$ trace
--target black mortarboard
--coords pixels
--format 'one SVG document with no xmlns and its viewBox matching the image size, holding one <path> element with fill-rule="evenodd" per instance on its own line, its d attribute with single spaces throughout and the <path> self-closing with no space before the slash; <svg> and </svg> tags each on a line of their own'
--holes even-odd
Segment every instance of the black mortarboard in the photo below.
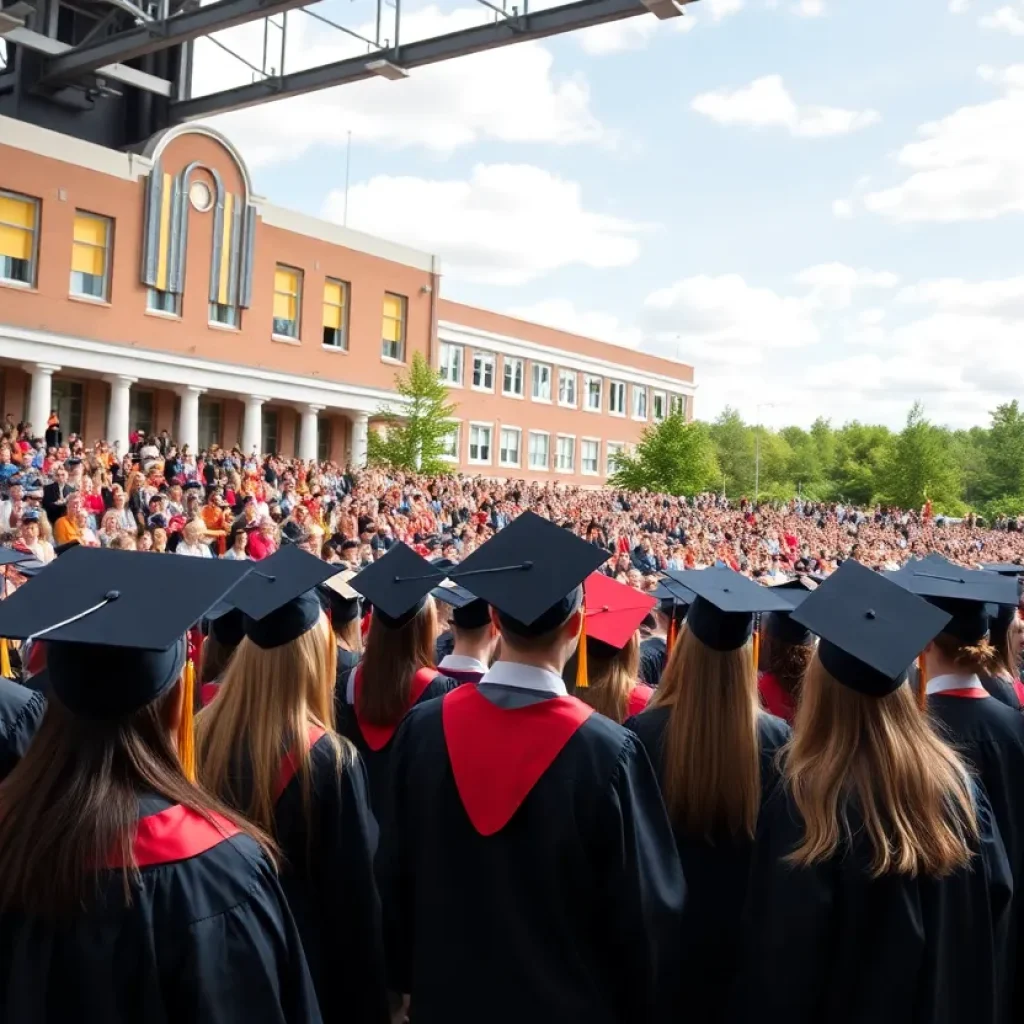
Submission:
<svg viewBox="0 0 1024 1024">
<path fill-rule="evenodd" d="M 309 531 L 296 522 L 290 520 L 281 527 L 281 541 L 282 545 L 295 545 L 300 544 L 309 539 Z"/>
<path fill-rule="evenodd" d="M 791 606 L 772 589 L 764 587 L 725 567 L 715 567 L 701 570 L 666 570 L 670 579 L 692 591 L 696 595 L 686 617 L 687 628 L 702 642 L 714 650 L 723 652 L 740 649 L 752 635 L 754 615 L 762 612 L 791 610 Z"/>
<path fill-rule="evenodd" d="M 671 579 L 664 579 L 659 581 L 652 594 L 659 602 L 659 611 L 666 616 L 678 616 L 685 613 L 693 602 L 696 595 L 692 591 Z"/>
<path fill-rule="evenodd" d="M 767 614 L 762 621 L 762 628 L 766 634 L 785 643 L 793 645 L 809 645 L 813 639 L 811 632 L 791 618 L 791 612 L 801 606 L 803 602 L 818 587 L 815 582 L 799 578 L 776 586 L 771 589 L 781 596 L 790 606 L 789 611 L 774 611 Z"/>
<path fill-rule="evenodd" d="M 19 551 L 9 548 L 0 548 L 0 567 L 12 565 L 32 560 L 33 556 L 28 553 Z"/>
<path fill-rule="evenodd" d="M 76 540 L 71 540 L 59 545 L 55 546 L 54 551 L 56 557 L 59 558 L 68 552 L 80 546 L 80 542 Z"/>
<path fill-rule="evenodd" d="M 997 573 L 997 574 L 1012 577 L 1019 577 L 1024 576 L 1024 565 L 1012 563 L 986 563 L 981 565 L 981 569 L 985 571 Z"/>
<path fill-rule="evenodd" d="M 32 578 L 36 576 L 47 567 L 47 563 L 41 561 L 30 557 L 27 561 L 17 563 L 14 568 L 15 572 L 28 578 Z"/>
<path fill-rule="evenodd" d="M 245 635 L 245 617 L 243 612 L 226 601 L 221 601 L 215 607 L 210 609 L 205 617 L 208 635 L 225 647 L 235 648 L 240 644 Z"/>
<path fill-rule="evenodd" d="M 323 611 L 315 588 L 337 571 L 335 567 L 294 546 L 288 545 L 258 563 L 230 594 L 227 601 L 245 614 L 245 635 L 261 649 L 276 648 L 295 640 L 314 627 Z"/>
<path fill-rule="evenodd" d="M 360 572 L 350 580 L 350 585 L 372 603 L 375 617 L 385 626 L 395 629 L 401 628 L 419 613 L 431 591 L 443 581 L 445 575 L 404 543 L 395 543 L 383 557 Z"/>
<path fill-rule="evenodd" d="M 159 698 L 179 678 L 187 656 L 184 633 L 250 569 L 250 562 L 188 558 L 147 559 L 134 552 L 78 546 L 0 603 L 0 636 L 22 639 L 46 638 L 49 677 L 55 694 L 72 712 L 83 717 L 114 719 L 130 714 Z M 159 614 L 153 612 L 152 593 L 161 594 Z"/>
<path fill-rule="evenodd" d="M 350 584 L 351 579 L 356 575 L 355 570 L 345 569 L 326 580 L 321 586 L 321 592 L 325 598 L 331 614 L 332 623 L 340 624 L 352 621 L 358 618 L 360 614 L 360 595 Z"/>
<path fill-rule="evenodd" d="M 452 620 L 456 626 L 466 630 L 481 629 L 490 622 L 490 606 L 469 591 L 451 581 L 446 581 L 432 591 L 432 597 L 452 607 Z M 434 562 L 435 567 L 440 569 L 446 567 Z M 442 559 L 443 561 L 453 565 L 450 560 Z"/>
<path fill-rule="evenodd" d="M 792 613 L 792 619 L 821 637 L 817 654 L 824 668 L 840 683 L 867 696 L 884 697 L 902 685 L 908 667 L 933 638 L 942 631 L 951 616 L 910 592 L 893 580 L 871 570 L 853 559 L 849 559 Z"/>
<path fill-rule="evenodd" d="M 454 570 L 449 570 L 450 578 L 498 610 L 501 622 L 510 632 L 525 636 L 542 636 L 558 628 L 580 607 L 583 597 L 582 582 L 608 559 L 607 553 L 534 513 L 527 510 L 469 556 Z"/>
</svg>

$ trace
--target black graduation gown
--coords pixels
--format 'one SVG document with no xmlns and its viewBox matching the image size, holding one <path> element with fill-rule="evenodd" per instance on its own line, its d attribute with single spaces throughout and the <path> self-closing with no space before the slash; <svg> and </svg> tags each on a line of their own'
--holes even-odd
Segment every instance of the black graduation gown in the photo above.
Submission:
<svg viewBox="0 0 1024 1024">
<path fill-rule="evenodd" d="M 639 677 L 641 682 L 656 689 L 660 682 L 667 659 L 667 643 L 663 637 L 651 636 L 640 642 L 640 654 Z"/>
<path fill-rule="evenodd" d="M 484 694 L 509 716 L 520 712 L 499 702 L 519 696 L 527 705 L 548 702 L 536 693 L 485 684 L 462 687 L 442 700 L 424 702 L 407 715 L 394 741 L 392 803 L 379 860 L 392 988 L 410 993 L 413 1024 L 635 1024 L 674 1019 L 680 960 L 682 917 L 686 888 L 653 770 L 636 736 L 599 714 L 589 713 L 497 833 L 483 836 L 470 819 L 456 783 L 443 724 L 444 705 L 459 696 Z M 478 772 L 485 788 L 498 781 L 505 760 Z M 515 735 L 529 740 L 536 732 L 528 726 Z"/>
<path fill-rule="evenodd" d="M 25 687 L 4 678 L 0 678 L 0 780 L 5 778 L 24 754 L 42 719 L 47 704 L 42 692 Z"/>
<path fill-rule="evenodd" d="M 939 692 L 928 696 L 928 711 L 939 730 L 961 754 L 975 772 L 987 796 L 1005 848 L 1018 896 L 1015 901 L 1005 949 L 1009 1020 L 1020 1021 L 1024 1012 L 1024 937 L 1020 934 L 1024 923 L 1024 716 L 995 699 L 961 697 Z M 1012 980 L 1015 974 L 1018 978 L 1015 987 Z"/>
<path fill-rule="evenodd" d="M 1021 704 L 1013 685 L 1010 681 L 1002 677 L 982 676 L 980 681 L 985 690 L 993 697 L 1013 710 L 1019 712 L 1021 711 Z"/>
<path fill-rule="evenodd" d="M 20 1024 L 235 1024 L 318 1024 L 321 1020 L 297 930 L 272 868 L 250 838 L 236 834 L 229 838 L 195 814 L 155 796 L 142 800 L 140 834 L 149 824 L 179 816 L 169 838 L 188 847 L 171 852 L 158 841 L 146 845 L 156 860 L 148 857 L 129 907 L 122 906 L 120 873 L 105 873 L 106 908 L 98 906 L 60 926 L 12 911 L 0 915 L 0 1020 Z"/>
<path fill-rule="evenodd" d="M 891 875 L 872 880 L 863 838 L 815 868 L 794 868 L 784 861 L 802 837 L 802 823 L 785 785 L 780 785 L 768 800 L 760 816 L 743 929 L 731 1024 L 997 1024 L 998 950 L 1004 941 L 1012 884 L 1008 861 L 986 798 L 977 790 L 981 843 L 973 864 L 942 880 Z"/>
<path fill-rule="evenodd" d="M 697 1019 L 706 1022 L 723 1019 L 727 993 L 734 979 L 741 916 L 754 843 L 752 839 L 721 837 L 715 843 L 690 836 L 673 826 L 673 832 L 688 887 L 686 934 L 693 937 L 687 948 L 687 1002 L 703 1008 Z M 758 733 L 762 787 L 762 804 L 778 783 L 775 755 L 790 737 L 790 727 L 779 718 L 761 712 L 758 717 Z M 625 726 L 635 732 L 648 752 L 662 787 L 664 778 L 664 736 L 671 708 L 658 706 L 627 720 Z"/>
</svg>

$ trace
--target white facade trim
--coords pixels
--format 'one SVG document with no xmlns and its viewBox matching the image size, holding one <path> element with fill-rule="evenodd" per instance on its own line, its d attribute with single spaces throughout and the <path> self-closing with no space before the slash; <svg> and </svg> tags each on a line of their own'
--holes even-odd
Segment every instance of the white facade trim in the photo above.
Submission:
<svg viewBox="0 0 1024 1024">
<path fill-rule="evenodd" d="M 655 387 L 672 394 L 694 395 L 696 384 L 629 367 L 627 362 L 618 362 L 565 350 L 470 327 L 441 319 L 438 323 L 438 340 L 480 348 L 487 348 L 499 354 L 545 363 L 595 376 Z M 623 359 L 628 360 L 630 350 L 622 348 Z"/>
<path fill-rule="evenodd" d="M 325 408 L 373 415 L 384 405 L 400 406 L 404 399 L 391 391 L 185 356 L 178 354 L 105 343 L 8 326 L 0 324 L 0 353 L 6 359 L 21 364 L 51 363 L 60 365 L 67 374 L 77 370 L 100 375 L 126 375 L 150 383 L 176 388 L 186 379 L 190 384 L 227 397 L 241 397 L 257 394 L 272 402 L 317 404 Z"/>
</svg>

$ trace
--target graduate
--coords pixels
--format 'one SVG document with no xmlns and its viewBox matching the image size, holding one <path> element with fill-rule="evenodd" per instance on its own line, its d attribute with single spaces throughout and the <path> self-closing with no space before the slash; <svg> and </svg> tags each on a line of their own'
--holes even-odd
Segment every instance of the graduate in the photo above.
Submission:
<svg viewBox="0 0 1024 1024">
<path fill-rule="evenodd" d="M 1000 961 L 1012 888 L 1009 864 L 986 797 L 956 753 L 918 711 L 905 670 L 949 620 L 949 615 L 850 559 L 795 611 L 792 618 L 821 637 L 804 680 L 792 738 L 784 753 L 783 784 L 770 797 L 760 816 L 743 930 L 744 941 L 730 1021 L 739 1024 L 994 1024 L 1000 1020 Z"/>
<path fill-rule="evenodd" d="M 581 667 L 579 648 L 566 664 L 562 674 L 567 690 L 596 711 L 620 724 L 628 718 L 644 710 L 655 690 L 639 681 L 639 627 L 658 600 L 595 571 L 584 582 L 586 645 L 585 658 Z M 585 686 L 576 685 L 585 681 Z"/>
<path fill-rule="evenodd" d="M 791 724 L 795 714 L 801 680 L 813 654 L 815 641 L 812 633 L 793 621 L 789 611 L 768 612 L 760 622 L 758 652 L 758 688 L 763 706 L 771 714 Z M 773 592 L 783 597 L 794 611 L 816 587 L 816 583 L 800 579 L 771 588 Z"/>
<path fill-rule="evenodd" d="M 347 1021 L 387 1024 L 389 1017 L 384 968 L 379 900 L 373 873 L 378 828 L 370 812 L 366 773 L 354 748 L 334 731 L 335 642 L 315 588 L 335 571 L 332 566 L 290 544 L 266 559 L 231 591 L 227 600 L 245 614 L 245 635 L 226 670 L 217 699 L 198 716 L 197 727 L 198 772 L 202 785 L 274 838 L 282 853 L 281 882 L 299 930 L 325 1024 Z"/>
<path fill-rule="evenodd" d="M 79 547 L 0 604 L 0 630 L 5 636 L 46 638 L 51 694 L 43 720 L 29 750 L 0 787 L 0 1020 L 38 1024 L 137 1024 L 141 1021 L 246 1021 L 261 1024 L 316 1024 L 321 1020 L 299 937 L 273 868 L 274 846 L 268 836 L 190 782 L 192 699 L 187 686 L 185 632 L 246 570 L 247 564 L 195 559 L 142 559 L 135 553 Z M 153 590 L 161 594 L 161 615 L 151 615 Z"/>
<path fill-rule="evenodd" d="M 46 705 L 46 699 L 41 691 L 23 686 L 8 679 L 0 677 L 0 782 L 6 777 L 25 753 L 42 720 Z"/>
<path fill-rule="evenodd" d="M 360 595 L 350 586 L 350 581 L 356 574 L 355 570 L 345 569 L 323 582 L 319 590 L 333 633 L 337 649 L 337 689 L 343 693 L 349 675 L 359 662 L 362 654 L 362 639 L 360 621 L 362 612 Z"/>
<path fill-rule="evenodd" d="M 649 709 L 626 723 L 639 737 L 657 771 L 688 887 L 687 932 L 698 937 L 693 949 L 687 949 L 687 1005 L 699 1007 L 701 1022 L 722 1020 L 735 967 L 735 950 L 757 819 L 763 801 L 778 779 L 773 759 L 790 734 L 786 724 L 760 710 L 752 644 L 754 613 L 787 610 L 790 606 L 776 593 L 725 567 L 673 572 L 672 578 L 695 594 L 679 639 Z"/>
<path fill-rule="evenodd" d="M 990 694 L 1015 710 L 1024 710 L 1024 685 L 1021 681 L 1021 653 L 1024 624 L 1019 616 L 1019 598 L 1017 606 L 1006 604 L 993 606 L 990 610 L 990 641 L 996 652 L 998 663 L 989 675 L 981 677 L 982 684 Z M 1019 591 L 1024 578 L 1024 566 L 1008 563 L 990 563 L 981 567 L 985 570 L 1016 579 Z"/>
<path fill-rule="evenodd" d="M 241 611 L 226 602 L 221 602 L 204 617 L 202 626 L 205 633 L 199 657 L 199 687 L 197 695 L 197 710 L 208 705 L 217 695 L 222 678 L 232 655 L 244 637 L 244 617 Z"/>
<path fill-rule="evenodd" d="M 654 689 L 659 685 L 668 657 L 677 639 L 694 596 L 692 592 L 670 580 L 660 580 L 652 595 L 658 602 L 654 610 L 655 624 L 654 633 L 640 641 L 640 659 L 639 678 L 642 683 Z"/>
<path fill-rule="evenodd" d="M 445 580 L 445 574 L 401 542 L 392 545 L 387 554 L 351 579 L 349 584 L 374 606 L 361 662 L 349 675 L 339 705 L 339 731 L 354 743 L 367 765 L 372 806 L 379 821 L 386 803 L 392 738 L 406 713 L 419 702 L 431 700 L 458 686 L 457 682 L 438 671 L 434 663 L 436 620 L 434 600 L 429 594 Z M 398 576 L 410 581 L 396 588 L 391 581 Z"/>
<path fill-rule="evenodd" d="M 498 631 L 492 622 L 489 605 L 450 580 L 446 580 L 431 592 L 435 602 L 451 607 L 450 625 L 453 641 L 453 650 L 438 661 L 438 671 L 459 683 L 478 683 L 492 661 L 498 641 Z"/>
<path fill-rule="evenodd" d="M 394 741 L 392 803 L 380 857 L 390 967 L 397 987 L 411 996 L 412 1018 L 419 1024 L 566 1024 L 648 1024 L 682 1012 L 678 998 L 685 885 L 654 774 L 635 736 L 566 693 L 560 671 L 575 648 L 583 623 L 581 582 L 607 559 L 606 553 L 529 511 L 514 520 L 451 572 L 456 582 L 489 603 L 501 637 L 501 655 L 477 685 L 463 685 L 440 700 L 422 703 L 407 715 Z M 411 585 L 415 572 L 388 574 L 395 591 Z"/>
</svg>

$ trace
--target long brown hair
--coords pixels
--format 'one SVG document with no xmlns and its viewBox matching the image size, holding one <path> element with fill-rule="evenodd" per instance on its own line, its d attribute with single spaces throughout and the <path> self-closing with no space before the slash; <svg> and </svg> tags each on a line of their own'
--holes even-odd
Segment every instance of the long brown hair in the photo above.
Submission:
<svg viewBox="0 0 1024 1024">
<path fill-rule="evenodd" d="M 670 710 L 665 736 L 664 796 L 672 822 L 688 835 L 710 839 L 723 835 L 753 837 L 760 804 L 761 778 L 757 722 L 759 710 L 756 674 L 749 647 L 721 653 L 706 646 L 688 630 L 682 631 L 669 659 L 651 706 L 667 706 Z"/>
<path fill-rule="evenodd" d="M 167 723 L 169 702 L 182 699 L 177 685 L 167 695 L 129 716 L 115 721 L 95 720 L 74 715 L 55 697 L 50 698 L 42 723 L 27 752 L 0 787 L 0 909 L 50 917 L 73 914 L 87 908 L 101 893 L 98 865 L 108 864 L 114 854 L 122 866 L 124 905 L 131 904 L 131 889 L 139 874 L 132 842 L 139 814 L 139 793 L 154 793 L 207 817 L 213 812 L 224 816 L 274 855 L 273 843 L 259 830 L 186 779 Z"/>
<path fill-rule="evenodd" d="M 347 651 L 358 654 L 362 652 L 363 647 L 362 640 L 361 623 L 359 617 L 342 622 L 332 620 L 332 627 L 336 643 Z"/>
<path fill-rule="evenodd" d="M 222 679 L 217 698 L 197 716 L 197 766 L 200 783 L 273 835 L 277 784 L 284 755 L 290 751 L 296 763 L 307 816 L 310 808 L 310 750 L 305 740 L 311 725 L 327 730 L 342 765 L 350 756 L 351 746 L 334 734 L 334 693 L 337 652 L 324 615 L 315 626 L 296 639 L 273 649 L 260 649 L 246 636 L 235 650 Z M 249 785 L 239 788 L 238 773 L 241 762 L 250 766 Z"/>
<path fill-rule="evenodd" d="M 596 711 L 621 724 L 627 716 L 629 695 L 637 684 L 639 665 L 639 634 L 635 633 L 621 650 L 588 637 L 586 641 L 587 647 L 587 671 L 588 687 L 574 690 L 576 696 Z M 575 682 L 576 657 L 569 660 L 564 674 L 572 672 L 572 678 L 567 680 L 567 685 Z"/>
<path fill-rule="evenodd" d="M 791 644 L 775 636 L 768 630 L 761 630 L 760 637 L 758 666 L 760 670 L 771 674 L 786 693 L 797 697 L 803 676 L 814 652 L 814 646 L 810 644 Z"/>
<path fill-rule="evenodd" d="M 218 641 L 212 632 L 203 639 L 200 655 L 200 664 L 198 682 L 202 684 L 216 682 L 224 673 L 236 648 Z"/>
<path fill-rule="evenodd" d="M 435 661 L 436 613 L 433 599 L 429 597 L 424 605 L 412 619 L 397 629 L 385 626 L 373 615 L 360 666 L 362 683 L 358 711 L 361 718 L 371 725 L 388 726 L 398 723 L 408 710 L 412 679 L 418 670 L 434 666 Z"/>
<path fill-rule="evenodd" d="M 967 644 L 950 634 L 940 633 L 933 641 L 935 646 L 944 658 L 953 663 L 958 670 L 975 674 L 989 676 L 998 671 L 1000 664 L 999 652 L 992 645 L 987 637 L 980 640 L 975 644 Z"/>
<path fill-rule="evenodd" d="M 871 877 L 889 874 L 941 877 L 966 866 L 972 857 L 971 842 L 979 837 L 968 771 L 952 748 L 944 742 L 918 709 L 907 685 L 882 698 L 867 697 L 835 681 L 815 655 L 805 677 L 791 741 L 784 750 L 784 774 L 804 824 L 804 839 L 788 860 L 805 867 L 830 859 L 856 830 L 866 838 L 871 852 Z M 856 814 L 857 825 L 850 823 L 850 809 Z"/>
</svg>

